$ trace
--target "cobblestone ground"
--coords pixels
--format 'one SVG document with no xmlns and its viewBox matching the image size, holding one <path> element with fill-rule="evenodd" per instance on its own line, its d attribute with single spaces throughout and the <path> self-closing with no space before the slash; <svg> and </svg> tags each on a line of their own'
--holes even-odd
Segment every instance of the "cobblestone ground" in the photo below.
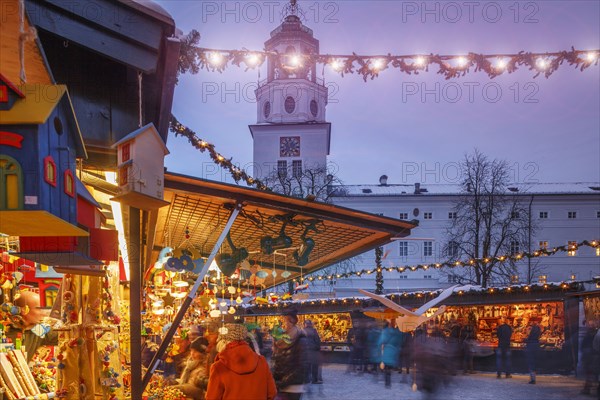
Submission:
<svg viewBox="0 0 600 400">
<path fill-rule="evenodd" d="M 446 400 L 501 400 L 505 399 L 516 400 L 594 400 L 598 397 L 580 394 L 583 385 L 583 381 L 572 376 L 548 375 L 537 376 L 537 385 L 528 385 L 529 375 L 517 374 L 510 379 L 497 379 L 495 373 L 481 372 L 471 375 L 454 375 L 447 385 L 441 384 L 438 392 L 433 395 L 428 395 L 411 389 L 412 383 L 410 376 L 406 383 L 402 382 L 406 375 L 401 375 L 397 372 L 392 373 L 392 384 L 390 390 L 384 387 L 383 375 L 376 376 L 369 374 L 346 373 L 346 366 L 339 364 L 329 364 L 323 366 L 323 385 L 310 385 L 302 400 L 429 400 L 433 399 Z"/>
</svg>

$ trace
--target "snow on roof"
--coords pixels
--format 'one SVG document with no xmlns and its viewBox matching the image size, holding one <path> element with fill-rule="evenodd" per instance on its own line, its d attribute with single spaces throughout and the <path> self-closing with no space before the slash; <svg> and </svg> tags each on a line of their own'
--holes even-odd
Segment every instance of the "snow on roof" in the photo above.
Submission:
<svg viewBox="0 0 600 400">
<path fill-rule="evenodd" d="M 454 195 L 461 194 L 462 186 L 458 184 L 433 184 L 421 183 L 418 187 L 419 191 L 416 194 L 417 184 L 361 185 L 345 185 L 337 187 L 347 193 L 338 197 L 351 196 L 383 196 L 420 195 Z M 573 182 L 571 183 L 521 183 L 508 185 L 508 192 L 526 194 L 600 194 L 600 182 Z"/>
</svg>

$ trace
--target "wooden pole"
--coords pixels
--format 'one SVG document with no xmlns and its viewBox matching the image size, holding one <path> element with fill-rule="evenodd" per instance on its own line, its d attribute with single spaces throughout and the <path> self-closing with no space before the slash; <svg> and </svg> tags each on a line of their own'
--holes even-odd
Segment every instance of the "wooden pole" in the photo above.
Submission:
<svg viewBox="0 0 600 400">
<path fill-rule="evenodd" d="M 141 383 L 141 388 L 140 397 L 133 397 L 133 368 L 132 371 L 132 399 L 142 399 L 141 394 L 148 384 L 157 366 L 158 362 L 163 356 L 188 309 L 194 299 L 202 281 L 221 246 L 233 224 L 242 207 L 241 203 L 237 203 L 231 214 L 229 219 L 221 234 L 214 245 L 212 250 L 194 285 L 183 302 L 168 331 L 162 341 L 160 346 L 152 360 Z M 133 365 L 133 357 L 132 362 Z"/>
</svg>

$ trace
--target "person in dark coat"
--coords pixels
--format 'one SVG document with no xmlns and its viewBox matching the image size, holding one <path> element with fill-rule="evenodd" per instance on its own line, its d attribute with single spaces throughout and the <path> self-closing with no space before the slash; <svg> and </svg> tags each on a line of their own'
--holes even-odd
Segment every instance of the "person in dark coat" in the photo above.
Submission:
<svg viewBox="0 0 600 400">
<path fill-rule="evenodd" d="M 586 327 L 586 331 L 581 343 L 582 362 L 583 372 L 585 379 L 584 387 L 580 393 L 583 394 L 591 394 L 591 389 L 597 379 L 597 371 L 594 354 L 593 343 L 597 330 L 594 322 L 590 321 L 591 322 L 584 323 Z"/>
<path fill-rule="evenodd" d="M 502 319 L 502 324 L 497 329 L 498 346 L 496 350 L 497 379 L 501 379 L 501 372 L 504 371 L 506 378 L 511 378 L 511 355 L 510 344 L 512 333 L 512 328 L 507 324 L 505 316 Z"/>
<path fill-rule="evenodd" d="M 536 361 L 540 347 L 540 343 L 539 339 L 541 335 L 541 331 L 540 327 L 534 319 L 531 323 L 529 334 L 526 340 L 526 353 L 528 368 L 530 375 L 530 379 L 529 384 L 536 384 Z"/>
<path fill-rule="evenodd" d="M 305 320 L 304 325 L 304 330 L 306 338 L 306 342 L 307 346 L 306 353 L 307 358 L 306 369 L 305 383 L 319 384 L 319 378 L 318 374 L 321 342 L 318 332 L 314 327 L 312 321 L 308 320 Z"/>
<path fill-rule="evenodd" d="M 303 349 L 305 341 L 305 334 L 297 325 L 298 319 L 296 310 L 290 310 L 285 313 L 283 317 L 283 326 L 284 334 L 278 338 L 274 338 L 274 350 L 272 358 L 272 372 L 277 388 L 279 395 L 289 400 L 300 400 L 304 391 L 303 383 L 304 379 Z"/>
<path fill-rule="evenodd" d="M 462 327 L 460 334 L 460 341 L 462 349 L 463 358 L 462 359 L 463 373 L 465 374 L 469 373 L 474 374 L 474 361 L 473 344 L 476 339 L 475 330 L 474 326 L 471 324 L 467 324 Z"/>
</svg>

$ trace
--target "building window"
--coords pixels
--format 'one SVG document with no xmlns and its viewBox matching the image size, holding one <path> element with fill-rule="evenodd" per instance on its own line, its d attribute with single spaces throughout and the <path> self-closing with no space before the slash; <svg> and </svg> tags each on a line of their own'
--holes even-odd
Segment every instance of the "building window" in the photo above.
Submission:
<svg viewBox="0 0 600 400">
<path fill-rule="evenodd" d="M 432 275 L 424 275 L 424 279 L 432 279 Z"/>
<path fill-rule="evenodd" d="M 50 286 L 45 289 L 44 294 L 46 307 L 51 307 L 55 304 L 54 303 L 56 300 L 58 292 L 58 288 L 54 286 Z"/>
<path fill-rule="evenodd" d="M 277 172 L 278 176 L 280 179 L 288 177 L 287 176 L 287 161 L 285 160 L 279 160 L 277 164 Z"/>
<path fill-rule="evenodd" d="M 547 219 L 548 217 L 548 212 L 546 211 L 540 211 L 539 214 L 539 218 L 542 219 Z"/>
<path fill-rule="evenodd" d="M 457 242 L 453 241 L 452 241 L 448 243 L 447 250 L 447 256 L 450 257 L 458 257 L 459 249 L 459 245 Z"/>
<path fill-rule="evenodd" d="M 512 275 L 510 280 L 512 284 L 518 284 L 519 282 L 519 275 Z"/>
<path fill-rule="evenodd" d="M 130 142 L 129 142 L 122 145 L 122 151 L 121 156 L 122 154 L 122 158 L 121 162 L 123 163 L 127 161 L 131 158 L 130 153 Z"/>
<path fill-rule="evenodd" d="M 0 103 L 4 103 L 8 102 L 8 93 L 7 86 L 3 85 L 1 85 L 0 88 Z"/>
<path fill-rule="evenodd" d="M 408 213 L 400 213 L 399 215 L 399 219 L 404 220 L 408 220 Z"/>
<path fill-rule="evenodd" d="M 538 278 L 538 283 L 541 284 L 546 284 L 547 282 L 547 275 L 540 275 Z"/>
<path fill-rule="evenodd" d="M 423 255 L 426 257 L 432 256 L 433 254 L 433 242 L 431 241 L 425 241 L 423 251 L 424 249 Z"/>
<path fill-rule="evenodd" d="M 545 250 L 548 248 L 548 241 L 539 241 L 539 248 Z"/>
<path fill-rule="evenodd" d="M 597 211 L 597 218 L 600 218 L 600 211 Z"/>
<path fill-rule="evenodd" d="M 460 283 L 459 281 L 459 277 L 456 275 L 448 275 L 448 283 Z"/>
<path fill-rule="evenodd" d="M 74 198 L 75 196 L 75 181 L 72 173 L 70 169 L 66 169 L 64 173 L 64 192 L 69 196 Z"/>
<path fill-rule="evenodd" d="M 406 241 L 400 241 L 399 244 L 399 256 L 402 257 L 407 257 L 408 255 L 408 242 Z"/>
<path fill-rule="evenodd" d="M 568 217 L 569 219 L 573 219 L 577 218 L 577 212 L 575 211 L 569 211 L 568 213 Z"/>
<path fill-rule="evenodd" d="M 576 256 L 577 248 L 577 242 L 575 241 L 568 241 L 568 253 L 567 251 L 568 256 Z"/>
<path fill-rule="evenodd" d="M 293 160 L 292 163 L 292 173 L 294 178 L 298 178 L 302 177 L 303 172 L 302 169 L 302 161 L 300 160 Z"/>
<path fill-rule="evenodd" d="M 399 275 L 398 278 L 401 279 L 408 279 L 408 276 L 406 275 Z"/>
<path fill-rule="evenodd" d="M 44 158 L 44 180 L 49 184 L 55 187 L 56 187 L 56 176 L 57 170 L 56 165 L 52 157 L 53 156 L 48 156 Z"/>
<path fill-rule="evenodd" d="M 119 169 L 119 185 L 122 186 L 126 185 L 128 184 L 129 166 L 125 166 Z"/>
<path fill-rule="evenodd" d="M 457 212 L 449 212 L 448 215 L 448 219 L 457 219 Z"/>
<path fill-rule="evenodd" d="M 426 219 L 432 219 L 432 212 L 424 212 L 423 216 L 425 220 Z"/>
<path fill-rule="evenodd" d="M 511 212 L 511 218 L 513 219 L 517 219 L 521 216 L 520 215 L 518 211 L 515 211 Z"/>
<path fill-rule="evenodd" d="M 510 246 L 510 253 L 513 254 L 519 253 L 520 249 L 519 242 L 515 241 L 511 241 Z"/>
<path fill-rule="evenodd" d="M 296 103 L 294 98 L 290 96 L 286 97 L 284 104 L 285 111 L 289 114 L 293 113 L 294 112 Z"/>
</svg>

